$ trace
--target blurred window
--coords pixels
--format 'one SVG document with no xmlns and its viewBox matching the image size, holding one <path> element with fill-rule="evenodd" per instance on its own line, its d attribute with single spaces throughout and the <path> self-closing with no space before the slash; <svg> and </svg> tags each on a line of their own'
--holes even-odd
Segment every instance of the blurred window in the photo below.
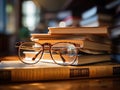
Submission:
<svg viewBox="0 0 120 90">
<path fill-rule="evenodd" d="M 38 9 L 32 1 L 24 1 L 22 5 L 22 15 L 23 13 L 22 24 L 27 27 L 28 27 L 29 30 L 32 31 L 34 30 L 36 26 L 40 19 L 40 15 L 39 17 L 40 13 L 40 9 Z"/>
</svg>

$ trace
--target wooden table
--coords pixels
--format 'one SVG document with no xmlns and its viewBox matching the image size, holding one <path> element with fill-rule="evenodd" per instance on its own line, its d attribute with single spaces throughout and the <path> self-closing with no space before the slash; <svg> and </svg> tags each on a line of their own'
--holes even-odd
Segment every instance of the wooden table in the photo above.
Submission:
<svg viewBox="0 0 120 90">
<path fill-rule="evenodd" d="M 104 78 L 99 79 L 89 79 L 73 80 L 69 80 L 59 81 L 55 81 L 39 82 L 30 82 L 14 83 L 1 83 L 0 86 L 0 90 L 120 90 L 120 78 Z"/>
<path fill-rule="evenodd" d="M 120 90 L 120 78 L 97 78 L 95 79 L 84 79 L 74 80 L 70 80 L 54 81 L 42 81 L 32 82 L 28 82 L 12 83 L 0 83 L 0 90 Z M 18 57 L 7 57 L 6 60 L 14 60 Z"/>
</svg>

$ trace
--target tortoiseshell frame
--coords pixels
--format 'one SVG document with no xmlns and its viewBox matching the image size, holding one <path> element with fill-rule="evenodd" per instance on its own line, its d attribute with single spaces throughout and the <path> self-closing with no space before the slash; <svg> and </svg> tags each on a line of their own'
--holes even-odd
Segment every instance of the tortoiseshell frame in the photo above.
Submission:
<svg viewBox="0 0 120 90">
<path fill-rule="evenodd" d="M 45 49 L 46 51 L 46 49 L 49 50 L 50 55 L 52 59 L 54 62 L 54 63 L 58 64 L 60 64 L 56 62 L 53 58 L 51 51 L 52 46 L 53 46 L 60 43 L 66 43 L 74 45 L 76 48 L 74 49 L 76 49 L 77 53 L 75 56 L 75 59 L 69 64 L 64 63 L 59 65 L 71 65 L 76 61 L 78 54 L 78 48 L 77 47 L 81 47 L 79 46 L 81 45 L 70 42 L 58 42 L 53 44 L 47 43 L 39 44 L 41 43 L 35 42 L 19 42 L 19 45 L 16 46 L 19 48 L 18 50 L 18 54 L 20 61 L 21 61 L 26 64 L 35 64 L 39 62 L 43 55 Z M 34 63 L 28 63 L 24 62 L 20 56 L 20 49 L 22 45 L 23 44 L 26 43 L 36 43 L 42 46 L 42 54 L 41 51 L 41 50 L 31 59 L 35 60 L 35 58 L 41 53 L 40 59 L 39 57 L 39 60 Z M 49 48 L 44 47 L 46 46 L 49 46 Z M 63 58 L 62 59 L 64 62 Z"/>
</svg>

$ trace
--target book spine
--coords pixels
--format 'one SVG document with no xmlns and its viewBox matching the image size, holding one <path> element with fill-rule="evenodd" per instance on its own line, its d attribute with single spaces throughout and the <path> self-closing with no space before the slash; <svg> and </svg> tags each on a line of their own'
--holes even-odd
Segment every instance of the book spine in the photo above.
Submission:
<svg viewBox="0 0 120 90">
<path fill-rule="evenodd" d="M 114 77 L 118 76 L 119 78 L 120 74 L 120 65 L 118 66 L 113 66 L 107 65 L 109 66 L 91 66 L 85 67 L 87 66 L 83 67 L 62 67 L 56 68 L 58 67 L 50 68 L 40 68 L 18 69 L 12 69 L 0 70 L 0 81 L 4 82 L 9 81 L 15 82 L 28 81 L 43 81 L 48 80 L 46 81 L 51 80 L 58 80 L 73 79 L 90 78 L 108 77 Z"/>
</svg>

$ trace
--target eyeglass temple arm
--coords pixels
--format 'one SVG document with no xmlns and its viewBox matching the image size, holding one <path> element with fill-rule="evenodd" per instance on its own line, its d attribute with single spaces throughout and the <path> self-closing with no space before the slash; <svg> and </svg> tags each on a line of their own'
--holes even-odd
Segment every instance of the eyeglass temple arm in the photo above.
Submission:
<svg viewBox="0 0 120 90">
<path fill-rule="evenodd" d="M 35 60 L 38 55 L 43 51 L 41 50 L 31 59 L 34 60 Z"/>
<path fill-rule="evenodd" d="M 23 43 L 25 42 L 16 42 L 15 47 L 17 48 Z"/>
<path fill-rule="evenodd" d="M 65 62 L 65 60 L 61 53 L 58 51 L 60 56 L 61 57 L 63 62 Z"/>
</svg>

